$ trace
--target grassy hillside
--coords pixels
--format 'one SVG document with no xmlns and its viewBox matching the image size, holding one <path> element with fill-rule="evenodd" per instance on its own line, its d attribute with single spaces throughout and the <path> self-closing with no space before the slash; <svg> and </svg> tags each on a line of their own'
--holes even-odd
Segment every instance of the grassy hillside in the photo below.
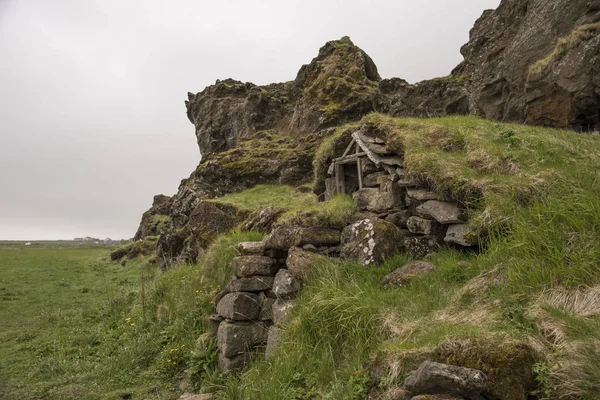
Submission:
<svg viewBox="0 0 600 400">
<path fill-rule="evenodd" d="M 509 387 L 531 380 L 537 385 L 531 389 L 541 397 L 597 398 L 600 379 L 600 311 L 598 299 L 600 275 L 600 204 L 598 200 L 600 171 L 600 138 L 596 135 L 582 135 L 566 131 L 505 124 L 473 118 L 457 117 L 424 120 L 391 118 L 373 114 L 362 123 L 379 131 L 395 151 L 405 156 L 405 165 L 412 177 L 442 194 L 465 203 L 486 244 L 480 255 L 446 249 L 429 258 L 439 269 L 405 288 L 392 289 L 380 287 L 380 278 L 409 259 L 401 254 L 370 270 L 350 263 L 332 261 L 319 267 L 303 293 L 295 317 L 285 336 L 285 344 L 275 359 L 258 363 L 238 378 L 227 381 L 221 396 L 228 399 L 270 399 L 309 398 L 362 399 L 369 390 L 396 385 L 424 359 L 434 359 L 482 369 L 492 377 L 495 391 L 506 394 Z M 325 142 L 315 163 L 316 177 L 325 168 L 335 137 Z M 337 130 L 337 138 L 347 133 L 345 126 Z"/>
<path fill-rule="evenodd" d="M 425 120 L 397 119 L 371 114 L 361 123 L 377 130 L 404 159 L 411 177 L 466 205 L 485 243 L 480 254 L 446 249 L 427 258 L 439 268 L 401 288 L 381 287 L 381 278 L 410 259 L 401 253 L 371 268 L 332 259 L 319 264 L 306 284 L 278 352 L 273 359 L 259 361 L 241 375 L 223 375 L 216 370 L 216 353 L 205 316 L 211 313 L 214 294 L 232 277 L 233 244 L 243 240 L 260 240 L 261 234 L 232 232 L 217 238 L 199 265 L 183 266 L 162 274 L 142 260 L 122 266 L 109 263 L 93 249 L 28 250 L 0 249 L 3 294 L 0 315 L 7 324 L 1 335 L 0 388 L 7 399 L 64 398 L 116 399 L 128 392 L 135 398 L 177 399 L 184 377 L 190 389 L 217 393 L 220 399 L 359 399 L 397 384 L 425 358 L 482 369 L 491 377 L 492 390 L 518 399 L 521 394 L 509 391 L 533 383 L 529 389 L 542 398 L 597 399 L 600 387 L 600 137 L 559 130 L 502 124 L 466 116 Z M 262 186 L 219 199 L 253 209 L 270 204 L 292 208 L 283 218 L 342 223 L 348 216 L 353 203 L 344 196 L 325 206 L 314 203 L 314 197 L 281 186 Z M 320 148 L 315 163 L 315 177 L 321 177 L 334 141 L 348 133 L 344 126 Z"/>
</svg>

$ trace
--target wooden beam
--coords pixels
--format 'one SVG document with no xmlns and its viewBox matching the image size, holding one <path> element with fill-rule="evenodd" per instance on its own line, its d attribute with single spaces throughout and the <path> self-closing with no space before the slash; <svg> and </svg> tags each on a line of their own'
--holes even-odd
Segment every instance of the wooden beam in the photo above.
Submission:
<svg viewBox="0 0 600 400">
<path fill-rule="evenodd" d="M 347 147 L 345 151 L 342 156 L 343 157 L 347 156 L 350 151 L 352 147 L 355 143 L 355 141 L 353 138 L 350 143 Z"/>
<path fill-rule="evenodd" d="M 367 155 L 367 154 L 363 152 L 361 153 L 348 155 L 344 157 L 340 157 L 333 160 L 334 163 L 345 163 L 349 161 L 355 161 L 357 158 L 362 157 Z"/>
<path fill-rule="evenodd" d="M 336 173 L 335 173 L 338 192 L 338 193 L 342 194 L 346 194 L 345 187 L 345 183 L 344 170 L 343 165 L 336 163 Z"/>
<path fill-rule="evenodd" d="M 358 157 L 356 161 L 358 176 L 359 190 L 363 188 L 362 166 L 362 162 L 360 157 Z M 357 142 L 356 145 L 356 151 L 355 149 L 356 154 L 360 154 L 360 147 Z"/>
<path fill-rule="evenodd" d="M 370 150 L 362 140 L 360 136 L 359 132 L 353 132 L 352 136 L 356 142 L 361 148 L 369 159 L 379 167 L 381 157 Z"/>
</svg>

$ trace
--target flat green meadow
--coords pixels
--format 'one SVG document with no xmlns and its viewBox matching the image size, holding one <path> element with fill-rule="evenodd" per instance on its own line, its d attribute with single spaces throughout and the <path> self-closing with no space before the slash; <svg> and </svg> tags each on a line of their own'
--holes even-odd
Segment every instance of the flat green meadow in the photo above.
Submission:
<svg viewBox="0 0 600 400">
<path fill-rule="evenodd" d="M 109 382 L 112 378 L 108 370 L 121 360 L 117 357 L 112 357 L 105 344 L 112 335 L 121 335 L 120 331 L 128 328 L 135 330 L 124 318 L 119 327 L 114 325 L 114 318 L 110 315 L 119 314 L 115 308 L 122 293 L 140 285 L 141 269 L 106 263 L 107 248 L 81 247 L 77 248 L 39 247 L 26 247 L 21 244 L 0 247 L 0 399 L 38 399 L 103 398 L 103 387 L 120 385 Z"/>
</svg>

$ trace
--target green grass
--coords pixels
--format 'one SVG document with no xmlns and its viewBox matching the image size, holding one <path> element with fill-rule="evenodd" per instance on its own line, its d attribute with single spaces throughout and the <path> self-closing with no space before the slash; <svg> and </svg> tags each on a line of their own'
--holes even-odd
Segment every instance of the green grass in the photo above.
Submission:
<svg viewBox="0 0 600 400">
<path fill-rule="evenodd" d="M 286 331 L 283 346 L 275 358 L 257 363 L 245 373 L 226 382 L 220 392 L 225 399 L 307 399 L 313 397 L 327 399 L 363 399 L 367 391 L 378 385 L 397 384 L 423 360 L 435 358 L 436 349 L 451 343 L 478 343 L 482 359 L 475 359 L 466 350 L 450 356 L 452 360 L 488 370 L 495 374 L 493 386 L 502 393 L 508 383 L 535 373 L 540 390 L 552 397 L 575 393 L 583 398 L 594 398 L 599 360 L 596 319 L 576 317 L 569 310 L 563 319 L 565 342 L 550 344 L 544 327 L 549 324 L 560 324 L 560 316 L 536 313 L 540 293 L 557 287 L 567 291 L 600 283 L 599 195 L 600 161 L 600 138 L 567 131 L 498 123 L 469 117 L 453 117 L 430 119 L 395 119 L 373 113 L 363 121 L 363 126 L 375 126 L 387 139 L 388 145 L 405 157 L 405 166 L 412 177 L 448 198 L 459 200 L 468 207 L 472 219 L 485 234 L 486 245 L 480 255 L 443 250 L 430 258 L 439 269 L 401 289 L 382 288 L 378 282 L 384 274 L 408 261 L 405 256 L 395 256 L 383 266 L 369 269 L 349 263 L 320 265 L 304 289 L 293 319 Z M 322 145 L 315 160 L 315 175 L 318 182 L 326 168 L 347 127 L 343 127 Z M 385 372 L 381 382 L 369 380 L 370 366 L 378 364 Z M 524 362 L 515 366 L 513 375 L 504 369 L 507 358 Z M 514 349 L 529 349 L 517 357 Z"/>
<path fill-rule="evenodd" d="M 335 229 L 341 229 L 349 224 L 350 217 L 356 212 L 356 207 L 353 199 L 347 195 L 336 195 L 334 198 L 327 202 L 308 204 L 288 211 L 281 216 L 277 223 L 279 225 L 317 226 L 329 227 Z"/>
<path fill-rule="evenodd" d="M 517 400 L 524 394 L 514 384 L 536 378 L 536 393 L 547 398 L 597 399 L 600 365 L 600 292 L 594 291 L 600 287 L 600 137 L 566 131 L 499 123 L 475 118 L 396 119 L 372 113 L 362 123 L 366 129 L 376 128 L 394 151 L 403 155 L 409 175 L 446 197 L 463 202 L 486 242 L 479 254 L 444 248 L 428 258 L 438 269 L 400 288 L 380 286 L 381 277 L 410 260 L 404 253 L 388 258 L 383 265 L 368 268 L 349 262 L 329 260 L 316 265 L 301 294 L 280 348 L 273 359 L 260 360 L 242 374 L 222 375 L 216 370 L 214 343 L 206 333 L 214 295 L 232 277 L 231 264 L 237 241 L 262 239 L 259 233 L 233 231 L 214 240 L 200 265 L 184 266 L 159 274 L 140 260 L 123 266 L 98 261 L 99 249 L 0 249 L 3 293 L 0 315 L 7 324 L 1 335 L 0 383 L 7 398 L 117 398 L 117 392 L 132 393 L 136 398 L 169 399 L 178 397 L 177 382 L 185 376 L 196 390 L 216 392 L 219 399 L 364 399 L 368 392 L 399 384 L 424 359 L 434 359 L 485 370 L 495 390 Z M 354 210 L 352 198 L 339 196 L 329 203 L 314 203 L 314 198 L 288 187 L 263 185 L 218 199 L 254 210 L 267 204 L 289 208 L 278 224 L 321 224 L 342 228 Z M 322 175 L 349 126 L 344 126 L 320 148 L 314 163 L 317 182 Z"/>
<path fill-rule="evenodd" d="M 0 249 L 0 267 L 2 272 L 0 317 L 3 321 L 0 339 L 0 386 L 5 399 L 111 398 L 101 390 L 111 386 L 126 389 L 131 383 L 131 376 L 125 372 L 120 376 L 113 371 L 107 377 L 106 373 L 117 366 L 118 352 L 127 350 L 128 345 L 119 350 L 118 341 L 139 329 L 126 325 L 120 317 L 120 312 L 128 307 L 119 300 L 124 292 L 137 287 L 141 271 L 135 268 L 124 269 L 118 265 L 107 266 L 103 258 L 107 250 L 84 248 L 65 249 L 49 248 Z M 115 353 L 110 355 L 100 349 L 106 346 L 105 341 L 112 342 L 111 348 Z"/>
<path fill-rule="evenodd" d="M 301 192 L 295 187 L 284 185 L 257 185 L 242 192 L 232 193 L 216 199 L 220 202 L 229 203 L 247 208 L 253 210 L 268 206 L 274 206 L 286 209 L 296 209 L 305 207 L 316 203 L 316 199 L 313 193 Z"/>
<path fill-rule="evenodd" d="M 203 264 L 182 266 L 162 274 L 156 265 L 147 264 L 143 258 L 128 263 L 126 267 L 108 262 L 106 249 L 12 248 L 0 249 L 0 316 L 3 322 L 0 338 L 0 398 L 5 399 L 119 399 L 122 394 L 131 394 L 133 398 L 174 399 L 180 397 L 179 382 L 186 375 L 192 386 L 198 388 L 207 373 L 217 377 L 212 353 L 206 353 L 207 343 L 196 340 L 209 329 L 206 316 L 213 313 L 212 301 L 222 284 L 232 276 L 230 263 L 235 254 L 234 245 L 243 240 L 260 240 L 263 235 L 251 232 L 234 232 L 218 238 L 208 251 Z"/>
</svg>

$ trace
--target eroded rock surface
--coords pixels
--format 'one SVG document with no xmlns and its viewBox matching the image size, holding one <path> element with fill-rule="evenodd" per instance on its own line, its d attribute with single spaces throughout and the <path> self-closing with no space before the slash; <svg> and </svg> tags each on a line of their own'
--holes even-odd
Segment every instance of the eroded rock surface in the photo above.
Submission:
<svg viewBox="0 0 600 400">
<path fill-rule="evenodd" d="M 404 385 L 408 391 L 414 394 L 437 394 L 461 396 L 473 400 L 485 400 L 483 394 L 487 389 L 487 376 L 483 372 L 478 370 L 433 362 L 429 361 L 425 361 L 405 379 Z"/>
<path fill-rule="evenodd" d="M 383 261 L 384 258 L 393 254 L 402 247 L 402 233 L 398 227 L 391 223 L 377 218 L 368 218 L 350 225 L 344 229 L 341 238 L 342 244 L 341 253 L 342 257 L 352 259 L 364 265 L 369 265 Z"/>
</svg>

